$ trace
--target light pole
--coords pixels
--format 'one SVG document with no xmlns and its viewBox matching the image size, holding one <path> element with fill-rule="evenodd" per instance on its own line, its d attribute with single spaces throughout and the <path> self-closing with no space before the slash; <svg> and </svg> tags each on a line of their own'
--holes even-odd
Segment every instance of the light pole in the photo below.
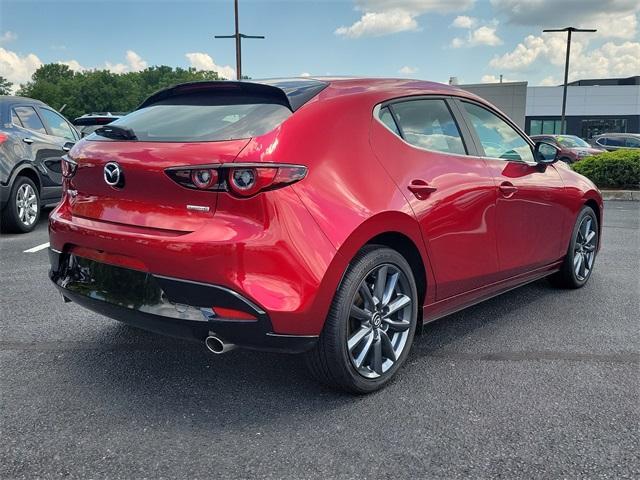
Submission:
<svg viewBox="0 0 640 480">
<path fill-rule="evenodd" d="M 568 32 L 567 40 L 566 55 L 564 81 L 561 121 L 561 134 L 566 134 L 566 123 L 565 119 L 567 90 L 570 53 L 571 41 L 573 32 L 587 32 L 592 33 L 598 31 L 595 29 L 581 29 L 573 27 L 567 27 L 560 29 L 546 29 L 542 32 Z"/>
<path fill-rule="evenodd" d="M 239 32 L 238 0 L 234 0 L 235 24 L 235 35 L 217 35 L 213 38 L 235 38 L 236 48 L 236 64 L 237 80 L 241 80 L 242 76 L 241 66 L 242 62 L 241 55 L 241 39 L 245 38 L 256 39 L 264 39 L 264 36 L 252 36 L 243 34 Z"/>
</svg>

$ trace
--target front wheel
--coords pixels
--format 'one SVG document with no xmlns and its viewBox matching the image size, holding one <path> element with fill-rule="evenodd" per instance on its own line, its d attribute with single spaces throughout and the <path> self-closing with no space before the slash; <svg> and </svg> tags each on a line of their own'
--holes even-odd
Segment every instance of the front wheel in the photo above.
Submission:
<svg viewBox="0 0 640 480">
<path fill-rule="evenodd" d="M 403 256 L 394 250 L 380 246 L 368 246 L 358 253 L 350 265 L 336 294 L 317 345 L 306 356 L 307 364 L 312 374 L 322 382 L 331 386 L 354 393 L 367 393 L 379 389 L 393 377 L 405 360 L 412 343 L 416 327 L 418 307 L 417 289 L 411 268 Z"/>
<path fill-rule="evenodd" d="M 579 288 L 585 285 L 591 276 L 593 270 L 599 239 L 598 219 L 595 213 L 591 207 L 585 205 L 580 212 L 575 223 L 569 247 L 560 271 L 549 278 L 553 284 L 562 288 Z"/>
<path fill-rule="evenodd" d="M 7 205 L 2 213 L 2 226 L 3 230 L 8 232 L 25 233 L 32 231 L 35 227 L 40 216 L 40 200 L 38 191 L 32 180 L 26 177 L 18 176 L 15 181 L 11 189 Z"/>
</svg>

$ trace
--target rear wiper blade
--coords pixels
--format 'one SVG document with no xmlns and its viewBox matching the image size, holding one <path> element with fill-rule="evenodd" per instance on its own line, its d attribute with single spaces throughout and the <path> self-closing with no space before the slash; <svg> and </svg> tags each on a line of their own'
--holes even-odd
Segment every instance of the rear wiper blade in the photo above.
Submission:
<svg viewBox="0 0 640 480">
<path fill-rule="evenodd" d="M 102 136 L 110 138 L 114 138 L 128 140 L 137 140 L 137 137 L 133 130 L 129 128 L 116 125 L 105 125 L 95 130 L 95 133 Z"/>
</svg>

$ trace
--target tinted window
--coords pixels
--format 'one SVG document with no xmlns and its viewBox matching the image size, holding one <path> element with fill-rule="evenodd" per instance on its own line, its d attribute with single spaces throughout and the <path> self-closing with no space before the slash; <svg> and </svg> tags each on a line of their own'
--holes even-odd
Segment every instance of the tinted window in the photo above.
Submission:
<svg viewBox="0 0 640 480">
<path fill-rule="evenodd" d="M 71 128 L 67 122 L 62 116 L 51 110 L 42 108 L 40 110 L 51 131 L 52 135 L 72 140 L 75 140 L 75 137 L 73 133 Z"/>
<path fill-rule="evenodd" d="M 15 106 L 14 111 L 20 120 L 23 126 L 28 129 L 34 131 L 46 134 L 46 130 L 42 122 L 38 116 L 34 108 L 29 106 L 21 106 L 16 108 Z"/>
<path fill-rule="evenodd" d="M 464 102 L 462 104 L 467 113 L 472 124 L 479 138 L 485 153 L 485 157 L 498 158 L 506 160 L 510 160 L 534 162 L 533 153 L 530 146 L 516 130 L 498 116 L 486 109 L 477 105 Z"/>
<path fill-rule="evenodd" d="M 275 128 L 292 114 L 288 108 L 279 104 L 263 103 L 229 104 L 229 99 L 226 99 L 226 104 L 189 104 L 155 104 L 133 112 L 109 124 L 131 128 L 139 141 L 182 142 L 217 141 L 248 138 L 265 134 Z"/>
<path fill-rule="evenodd" d="M 391 130 L 398 135 L 400 135 L 398 128 L 388 107 L 385 107 L 380 110 L 379 117 L 380 121 Z"/>
<path fill-rule="evenodd" d="M 627 139 L 626 137 L 625 146 L 627 147 L 636 148 L 640 148 L 640 139 L 632 137 L 628 137 Z"/>
<path fill-rule="evenodd" d="M 23 127 L 23 125 L 16 113 L 12 108 L 11 113 L 11 123 L 18 126 Z"/>
<path fill-rule="evenodd" d="M 621 147 L 625 146 L 625 139 L 620 137 L 606 137 L 606 145 L 609 146 L 614 146 Z"/>
<path fill-rule="evenodd" d="M 424 149 L 449 153 L 465 155 L 466 151 L 458 128 L 444 100 L 435 99 L 433 100 L 416 100 L 393 104 L 392 108 L 403 134 L 404 139 L 411 144 Z"/>
<path fill-rule="evenodd" d="M 529 134 L 532 135 L 538 135 L 542 133 L 542 121 L 540 120 L 532 120 L 530 121 L 530 125 Z"/>
</svg>

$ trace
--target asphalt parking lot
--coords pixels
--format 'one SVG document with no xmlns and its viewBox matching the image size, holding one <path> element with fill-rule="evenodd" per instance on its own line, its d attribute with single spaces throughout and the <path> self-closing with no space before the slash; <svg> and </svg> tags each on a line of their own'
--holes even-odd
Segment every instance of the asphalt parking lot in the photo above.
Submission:
<svg viewBox="0 0 640 480">
<path fill-rule="evenodd" d="M 380 393 L 356 398 L 325 389 L 309 379 L 298 357 L 243 351 L 213 357 L 202 346 L 144 333 L 62 301 L 47 279 L 47 249 L 23 253 L 47 241 L 46 220 L 42 220 L 35 231 L 26 235 L 3 235 L 0 239 L 1 270 L 0 397 L 0 478 L 365 478 L 639 478 L 640 467 L 640 202 L 610 202 L 606 206 L 603 246 L 589 285 L 579 291 L 557 291 L 542 280 L 427 326 L 397 380 Z"/>
</svg>

